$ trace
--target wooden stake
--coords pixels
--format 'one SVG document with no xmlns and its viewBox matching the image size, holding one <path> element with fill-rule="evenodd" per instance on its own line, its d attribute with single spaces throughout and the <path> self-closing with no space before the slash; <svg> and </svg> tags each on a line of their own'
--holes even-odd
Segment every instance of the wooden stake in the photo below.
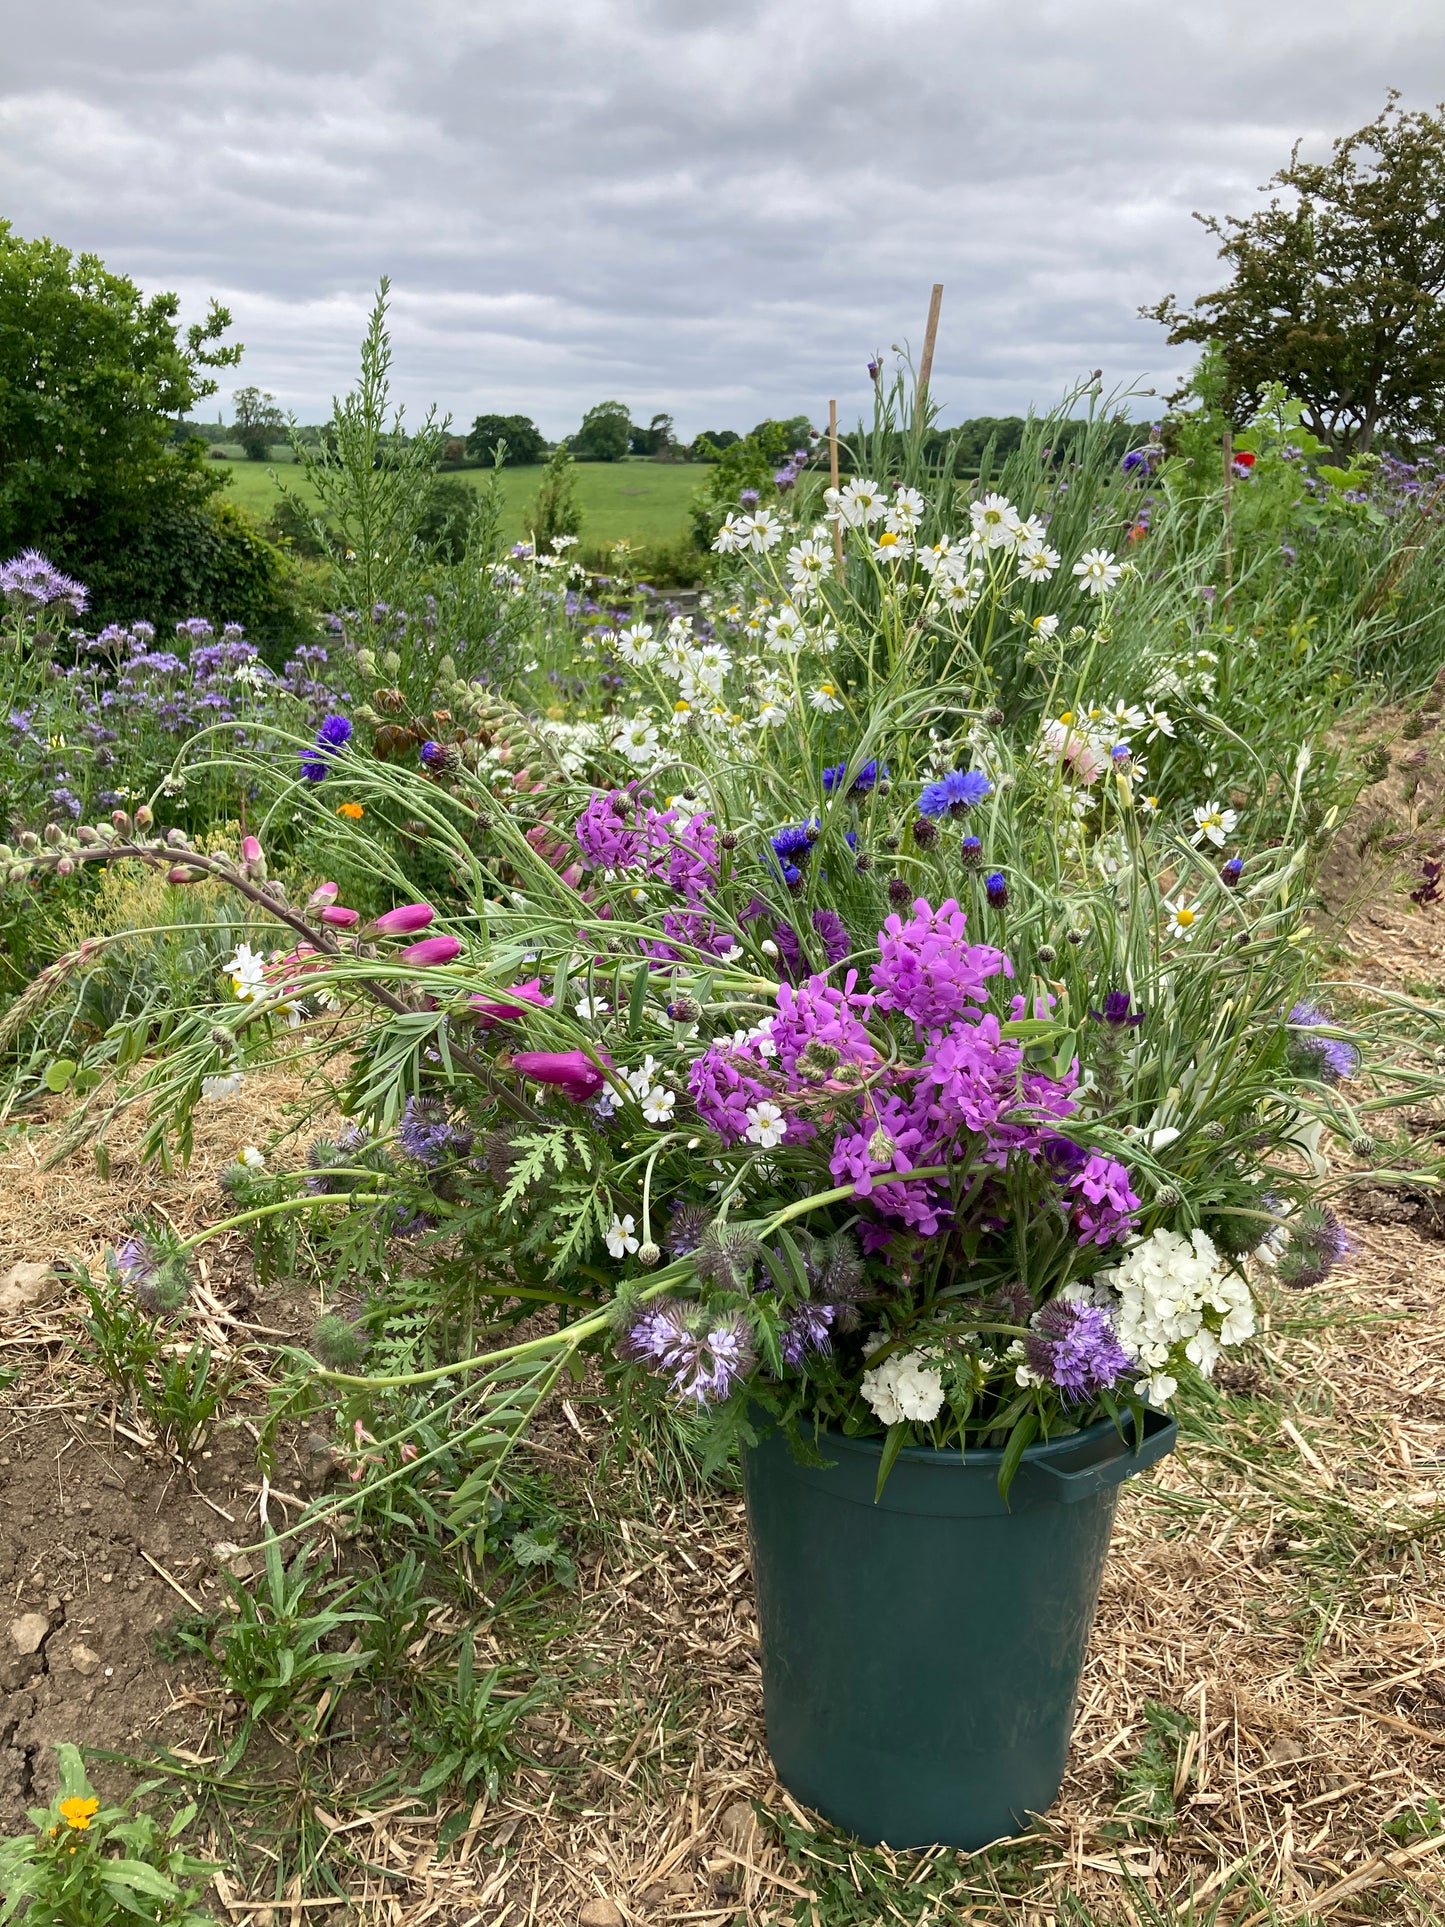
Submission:
<svg viewBox="0 0 1445 1927">
<path fill-rule="evenodd" d="M 840 477 L 837 426 L 837 403 L 835 398 L 829 401 L 829 440 L 831 489 L 835 492 L 835 506 Z M 835 558 L 840 571 L 843 563 L 843 542 L 841 521 L 835 519 L 833 526 Z"/>
<path fill-rule="evenodd" d="M 1232 429 L 1226 428 L 1223 438 L 1224 534 L 1224 610 L 1228 613 L 1232 599 L 1232 565 L 1233 559 L 1232 520 L 1232 501 L 1235 479 Z"/>
<path fill-rule="evenodd" d="M 932 288 L 923 349 L 917 382 L 918 398 L 921 405 L 929 386 L 939 321 L 944 284 L 934 284 Z"/>
</svg>

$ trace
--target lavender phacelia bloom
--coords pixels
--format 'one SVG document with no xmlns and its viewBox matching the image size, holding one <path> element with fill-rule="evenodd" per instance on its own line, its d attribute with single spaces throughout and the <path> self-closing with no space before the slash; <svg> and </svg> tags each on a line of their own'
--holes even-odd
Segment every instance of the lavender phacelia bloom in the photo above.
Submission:
<svg viewBox="0 0 1445 1927">
<path fill-rule="evenodd" d="M 1107 1312 L 1099 1307 L 1056 1299 L 1039 1310 L 1032 1320 L 1032 1329 L 1022 1342 L 1026 1363 L 1032 1372 L 1073 1401 L 1087 1400 L 1112 1387 L 1137 1367 L 1119 1342 Z"/>
<path fill-rule="evenodd" d="M 398 1133 L 398 1142 L 406 1155 L 432 1168 L 449 1158 L 465 1156 L 471 1149 L 472 1132 L 452 1119 L 442 1100 L 412 1096 L 407 1099 Z"/>
<path fill-rule="evenodd" d="M 29 549 L 0 565 L 0 594 L 12 608 L 23 613 L 34 613 L 63 603 L 79 616 L 87 606 L 89 592 L 82 584 L 61 572 L 38 550 Z"/>
<path fill-rule="evenodd" d="M 835 1305 L 804 1303 L 794 1307 L 784 1318 L 780 1335 L 780 1349 L 785 1365 L 796 1368 L 801 1366 L 809 1353 L 828 1353 L 832 1348 L 831 1329 L 837 1314 Z"/>
<path fill-rule="evenodd" d="M 743 1381 L 756 1361 L 756 1349 L 749 1321 L 737 1311 L 709 1324 L 707 1311 L 675 1299 L 663 1299 L 648 1307 L 630 1326 L 622 1346 L 624 1354 L 666 1377 L 675 1396 L 701 1405 L 724 1400 Z"/>
<path fill-rule="evenodd" d="M 1288 1221 L 1286 1242 L 1277 1260 L 1276 1274 L 1281 1284 L 1292 1289 L 1311 1289 L 1323 1283 L 1335 1266 L 1350 1252 L 1350 1242 L 1337 1216 L 1327 1205 L 1308 1204 Z"/>
<path fill-rule="evenodd" d="M 1359 1067 L 1360 1055 L 1356 1047 L 1345 1039 L 1314 1034 L 1316 1028 L 1334 1025 L 1333 1017 L 1325 1007 L 1302 1000 L 1292 1007 L 1285 1022 L 1289 1031 L 1288 1055 L 1292 1065 L 1300 1075 L 1313 1077 L 1331 1085 L 1353 1078 Z"/>
</svg>

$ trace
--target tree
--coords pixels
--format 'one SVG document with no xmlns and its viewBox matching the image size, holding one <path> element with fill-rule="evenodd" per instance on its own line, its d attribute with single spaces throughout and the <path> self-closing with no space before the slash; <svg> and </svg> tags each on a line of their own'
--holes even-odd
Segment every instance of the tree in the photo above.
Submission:
<svg viewBox="0 0 1445 1927">
<path fill-rule="evenodd" d="M 263 633 L 295 632 L 298 619 L 293 580 L 281 554 L 242 512 L 214 500 L 228 478 L 205 461 L 205 443 L 194 435 L 175 441 L 176 422 L 219 386 L 210 371 L 237 364 L 242 348 L 222 341 L 232 318 L 213 301 L 205 320 L 181 331 L 173 292 L 144 297 L 128 278 L 110 273 L 95 254 L 74 255 L 50 239 L 25 240 L 0 220 L 0 559 L 33 545 L 91 589 L 90 615 L 96 622 L 195 615 L 240 620 Z"/>
<path fill-rule="evenodd" d="M 1302 162 L 1298 147 L 1262 191 L 1276 190 L 1267 207 L 1246 218 L 1196 216 L 1217 239 L 1234 276 L 1227 285 L 1180 309 L 1172 295 L 1141 313 L 1168 326 L 1170 343 L 1218 344 L 1227 372 L 1225 406 L 1234 419 L 1248 419 L 1265 384 L 1278 381 L 1303 402 L 1306 426 L 1341 457 L 1367 452 L 1377 437 L 1445 439 L 1445 103 L 1435 111 L 1401 112 L 1394 91 L 1376 120 L 1335 142 L 1327 162 Z"/>
<path fill-rule="evenodd" d="M 247 458 L 256 461 L 268 460 L 272 444 L 284 437 L 287 423 L 284 414 L 276 404 L 274 395 L 265 393 L 254 386 L 246 386 L 233 393 L 234 438 L 242 447 Z"/>
<path fill-rule="evenodd" d="M 615 401 L 604 401 L 588 411 L 576 436 L 572 438 L 572 454 L 581 460 L 614 461 L 623 459 L 628 453 L 632 429 L 629 411 L 625 404 Z"/>
<path fill-rule="evenodd" d="M 691 460 L 697 462 L 716 462 L 723 451 L 739 442 L 742 438 L 737 431 L 727 429 L 720 431 L 700 431 L 687 451 Z"/>
<path fill-rule="evenodd" d="M 476 460 L 491 462 L 498 442 L 505 442 L 504 466 L 534 465 L 545 459 L 547 442 L 536 424 L 524 415 L 483 414 L 476 418 L 466 440 L 468 453 Z"/>
<path fill-rule="evenodd" d="M 648 426 L 634 425 L 630 432 L 630 452 L 638 456 L 655 457 L 666 454 L 675 447 L 674 419 L 670 414 L 658 413 L 653 416 Z"/>
<path fill-rule="evenodd" d="M 576 497 L 574 463 L 566 441 L 559 443 L 549 458 L 532 511 L 532 538 L 538 552 L 548 550 L 556 537 L 579 537 L 582 524 L 582 512 Z"/>
</svg>

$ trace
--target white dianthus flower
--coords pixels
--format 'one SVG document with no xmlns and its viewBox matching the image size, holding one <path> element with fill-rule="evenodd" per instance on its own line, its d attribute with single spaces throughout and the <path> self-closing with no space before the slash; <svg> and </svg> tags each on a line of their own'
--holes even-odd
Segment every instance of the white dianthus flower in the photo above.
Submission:
<svg viewBox="0 0 1445 1927">
<path fill-rule="evenodd" d="M 927 1364 L 922 1353 L 911 1351 L 890 1356 L 880 1365 L 864 1373 L 861 1384 L 862 1395 L 882 1424 L 889 1426 L 905 1421 L 927 1423 L 936 1418 L 944 1403 L 941 1372 Z"/>
<path fill-rule="evenodd" d="M 1110 1311 L 1120 1343 L 1146 1372 L 1136 1389 L 1160 1405 L 1178 1389 L 1171 1370 L 1185 1357 L 1206 1377 L 1211 1376 L 1222 1347 L 1240 1343 L 1256 1330 L 1253 1302 L 1244 1280 L 1227 1272 L 1211 1239 L 1199 1228 L 1187 1236 L 1161 1227 L 1131 1248 L 1118 1266 L 1099 1274 L 1095 1282 L 1097 1301 Z"/>
</svg>

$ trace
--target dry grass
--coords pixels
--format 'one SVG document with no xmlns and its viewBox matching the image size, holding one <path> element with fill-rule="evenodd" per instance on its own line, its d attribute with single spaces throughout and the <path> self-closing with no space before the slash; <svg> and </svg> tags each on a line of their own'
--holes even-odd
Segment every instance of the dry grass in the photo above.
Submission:
<svg viewBox="0 0 1445 1927">
<path fill-rule="evenodd" d="M 583 1565 L 580 1599 L 558 1624 L 545 1656 L 559 1698 L 531 1727 L 536 1758 L 494 1805 L 429 1816 L 405 1801 L 374 1809 L 339 1787 L 310 1814 L 332 1843 L 324 1858 L 351 1897 L 350 1912 L 310 1882 L 281 1903 L 249 1898 L 234 1873 L 217 1882 L 223 1915 L 269 1927 L 354 1920 L 369 1927 L 522 1927 L 526 1924 L 712 1922 L 764 1927 L 968 1920 L 1060 1927 L 1217 1918 L 1236 1927 L 1373 1920 L 1423 1927 L 1445 1920 L 1445 1829 L 1411 1837 L 1406 1820 L 1445 1795 L 1445 1250 L 1404 1225 L 1366 1224 L 1326 1303 L 1277 1297 L 1256 1349 L 1256 1386 L 1224 1397 L 1157 1473 L 1126 1488 L 1083 1686 L 1069 1777 L 1060 1800 L 1029 1839 L 968 1858 L 855 1849 L 795 1807 L 771 1774 L 763 1733 L 742 1507 L 729 1493 L 684 1497 L 642 1463 L 626 1478 L 607 1476 L 601 1416 L 584 1401 L 550 1411 L 533 1449 L 593 1517 L 599 1551 Z M 106 1183 L 81 1155 L 46 1174 L 24 1139 L 13 1139 L 0 1171 L 0 1265 L 67 1251 L 92 1259 L 141 1202 L 160 1206 L 184 1229 L 216 1215 L 215 1172 L 282 1117 L 301 1080 L 285 1068 L 251 1079 L 239 1100 L 204 1113 L 190 1172 L 151 1179 L 118 1139 Z M 1174 1818 L 1130 1832 L 1119 1816 L 1120 1783 L 1147 1737 L 1146 1702 L 1177 1708 L 1191 1725 L 1173 1757 Z M 7 1331 L 3 1363 L 54 1348 L 64 1314 L 44 1306 Z M 503 1626 L 484 1632 L 478 1659 L 507 1657 Z"/>
</svg>

